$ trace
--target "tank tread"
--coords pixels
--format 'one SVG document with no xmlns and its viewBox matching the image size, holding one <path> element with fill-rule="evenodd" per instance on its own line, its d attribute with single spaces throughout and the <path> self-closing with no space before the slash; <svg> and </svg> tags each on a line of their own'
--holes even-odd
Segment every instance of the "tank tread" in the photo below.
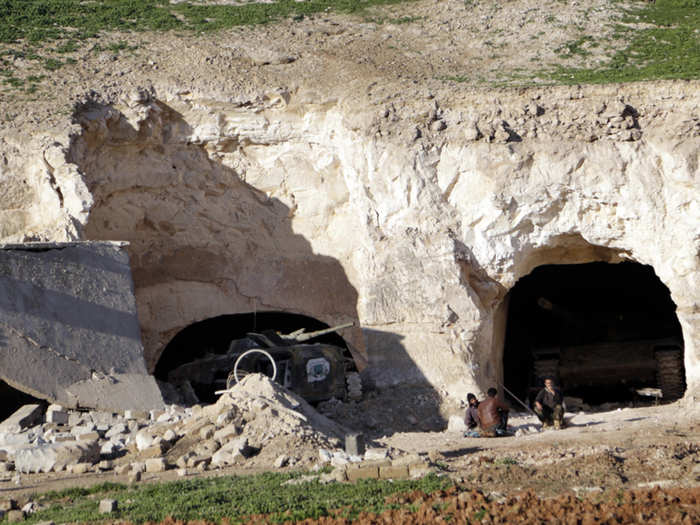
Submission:
<svg viewBox="0 0 700 525">
<path fill-rule="evenodd" d="M 347 395 L 348 399 L 357 401 L 362 399 L 362 383 L 361 378 L 359 373 L 355 372 L 347 372 L 346 377 Z"/>
<path fill-rule="evenodd" d="M 657 365 L 657 380 L 659 388 L 662 390 L 663 398 L 669 400 L 679 399 L 684 394 L 685 388 L 685 383 L 682 349 L 666 349 L 657 351 L 655 354 Z"/>
</svg>

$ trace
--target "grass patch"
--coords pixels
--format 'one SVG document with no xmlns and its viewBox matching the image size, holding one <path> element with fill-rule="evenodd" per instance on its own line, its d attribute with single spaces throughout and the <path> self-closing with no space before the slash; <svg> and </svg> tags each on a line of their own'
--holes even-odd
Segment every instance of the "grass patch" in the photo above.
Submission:
<svg viewBox="0 0 700 525">
<path fill-rule="evenodd" d="M 153 484 L 142 484 L 131 488 L 117 484 L 104 484 L 88 489 L 77 488 L 48 493 L 33 498 L 49 507 L 30 516 L 26 523 L 51 520 L 58 523 L 73 522 L 91 522 L 105 520 L 105 516 L 98 513 L 99 500 L 108 497 L 117 499 L 119 506 L 118 515 L 109 518 L 140 523 L 147 521 L 161 521 L 169 516 L 179 520 L 197 520 L 220 521 L 225 518 L 235 522 L 248 516 L 263 514 L 271 521 L 291 521 L 335 515 L 352 518 L 364 511 L 377 513 L 397 505 L 387 503 L 388 496 L 415 491 L 430 493 L 453 486 L 449 479 L 432 475 L 418 480 L 395 481 L 361 480 L 354 484 L 338 483 L 322 484 L 317 481 L 298 485 L 282 485 L 286 481 L 301 474 L 265 473 L 253 476 L 208 478 Z"/>
<path fill-rule="evenodd" d="M 615 52 L 603 65 L 593 68 L 579 68 L 557 67 L 551 75 L 552 80 L 566 84 L 627 82 L 660 79 L 700 79 L 700 0 L 657 0 L 653 3 L 646 3 L 642 6 L 626 10 L 622 23 L 616 25 L 612 39 L 630 42 L 627 46 Z M 582 54 L 582 38 L 567 45 L 569 55 Z"/>
</svg>

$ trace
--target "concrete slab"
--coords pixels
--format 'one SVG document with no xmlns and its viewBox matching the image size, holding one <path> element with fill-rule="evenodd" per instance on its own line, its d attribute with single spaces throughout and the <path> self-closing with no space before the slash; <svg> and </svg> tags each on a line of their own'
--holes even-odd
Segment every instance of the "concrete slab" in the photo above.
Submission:
<svg viewBox="0 0 700 525">
<path fill-rule="evenodd" d="M 104 410 L 147 409 L 161 408 L 164 404 L 154 378 L 148 374 L 144 358 L 128 256 L 122 243 L 87 242 L 83 243 L 29 243 L 17 245 L 0 245 L 0 377 L 13 387 L 32 395 L 69 407 L 90 407 Z"/>
<path fill-rule="evenodd" d="M 17 410 L 9 417 L 4 420 L 0 425 L 0 433 L 6 432 L 15 433 L 25 428 L 28 428 L 42 421 L 43 409 L 41 405 L 37 404 L 29 404 L 21 407 Z"/>
</svg>

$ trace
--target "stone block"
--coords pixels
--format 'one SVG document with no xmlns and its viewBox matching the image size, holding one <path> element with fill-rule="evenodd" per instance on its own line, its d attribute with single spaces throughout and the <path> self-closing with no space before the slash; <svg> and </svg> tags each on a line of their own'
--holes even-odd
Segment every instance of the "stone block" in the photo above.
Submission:
<svg viewBox="0 0 700 525">
<path fill-rule="evenodd" d="M 147 459 L 145 463 L 146 465 L 146 472 L 152 473 L 163 472 L 168 469 L 168 465 L 165 458 L 153 458 Z"/>
<path fill-rule="evenodd" d="M 355 481 L 361 479 L 379 479 L 379 467 L 373 465 L 357 464 L 348 464 L 345 470 L 348 481 Z"/>
<path fill-rule="evenodd" d="M 406 465 L 399 465 L 395 466 L 391 465 L 387 465 L 385 466 L 379 467 L 379 477 L 382 479 L 407 479 L 409 476 L 409 467 Z"/>
<path fill-rule="evenodd" d="M 11 510 L 7 512 L 6 517 L 6 521 L 10 523 L 12 523 L 24 521 L 25 517 L 25 513 L 21 510 Z"/>
<path fill-rule="evenodd" d="M 99 504 L 99 514 L 110 514 L 116 512 L 118 509 L 118 504 L 117 500 L 111 499 L 102 499 Z"/>
<path fill-rule="evenodd" d="M 220 466 L 232 464 L 238 459 L 242 457 L 245 457 L 248 446 L 248 439 L 244 435 L 228 442 L 213 454 L 211 462 L 213 466 Z"/>
<path fill-rule="evenodd" d="M 370 466 L 379 468 L 382 467 L 392 465 L 392 461 L 388 458 L 373 460 L 364 461 L 360 464 L 364 466 L 371 467 Z"/>
<path fill-rule="evenodd" d="M 424 476 L 432 472 L 430 465 L 424 461 L 408 463 L 409 473 L 410 478 L 416 478 Z"/>
<path fill-rule="evenodd" d="M 213 439 L 218 442 L 222 444 L 235 437 L 239 435 L 242 431 L 234 424 L 229 424 L 213 433 Z"/>
<path fill-rule="evenodd" d="M 345 452 L 349 455 L 358 456 L 362 456 L 365 452 L 365 445 L 364 436 L 359 433 L 350 433 L 345 436 Z"/>
<path fill-rule="evenodd" d="M 140 457 L 145 459 L 150 458 L 157 458 L 162 456 L 165 450 L 164 443 L 158 443 L 153 445 L 141 451 L 139 454 Z"/>
<path fill-rule="evenodd" d="M 78 475 L 87 473 L 87 472 L 91 471 L 92 467 L 92 464 L 88 463 L 76 463 L 78 464 L 71 465 L 70 468 L 71 473 Z"/>
<path fill-rule="evenodd" d="M 142 475 L 140 471 L 136 471 L 136 472 L 131 473 L 128 479 L 129 483 L 133 484 L 138 482 L 142 480 L 141 479 Z"/>
<path fill-rule="evenodd" d="M 80 441 L 95 441 L 95 442 L 100 439 L 100 436 L 98 432 L 94 431 L 90 432 L 87 432 L 79 434 L 78 433 L 77 439 Z"/>
<path fill-rule="evenodd" d="M 43 409 L 41 405 L 37 404 L 29 404 L 21 407 L 11 415 L 0 423 L 0 433 L 5 432 L 15 433 L 40 423 L 43 415 Z"/>
<path fill-rule="evenodd" d="M 364 460 L 382 460 L 388 458 L 388 450 L 384 448 L 370 448 L 365 451 L 364 456 Z"/>
<path fill-rule="evenodd" d="M 0 450 L 0 461 L 7 461 L 8 457 L 7 451 L 3 450 Z"/>
<path fill-rule="evenodd" d="M 212 459 L 211 456 L 205 455 L 194 455 L 196 456 L 191 456 L 187 458 L 185 465 L 188 468 L 197 468 L 202 465 L 206 466 L 210 464 Z"/>
<path fill-rule="evenodd" d="M 99 448 L 95 442 L 66 442 L 35 446 L 18 450 L 15 455 L 15 462 L 16 470 L 23 473 L 58 471 L 65 469 L 69 465 L 82 462 L 93 463 L 99 461 Z"/>
<path fill-rule="evenodd" d="M 127 463 L 128 464 L 123 464 L 119 465 L 114 468 L 114 472 L 118 475 L 123 475 L 128 473 L 130 469 L 130 465 Z"/>
<path fill-rule="evenodd" d="M 75 441 L 75 436 L 67 432 L 60 432 L 62 433 L 57 433 L 52 436 L 52 441 L 55 443 L 66 442 L 71 441 Z"/>
<path fill-rule="evenodd" d="M 46 423 L 52 423 L 60 425 L 68 425 L 69 417 L 67 412 L 59 410 L 50 410 L 46 412 Z"/>
<path fill-rule="evenodd" d="M 124 423 L 120 423 L 113 426 L 105 433 L 105 437 L 108 438 L 114 437 L 128 432 L 128 427 Z"/>
<path fill-rule="evenodd" d="M 97 463 L 97 468 L 101 471 L 105 471 L 112 470 L 113 468 L 113 462 L 110 460 L 104 460 Z"/>
<path fill-rule="evenodd" d="M 215 425 L 210 424 L 200 429 L 199 434 L 200 438 L 203 440 L 207 440 L 212 438 L 215 434 L 216 429 Z"/>
<path fill-rule="evenodd" d="M 139 451 L 142 451 L 151 446 L 155 442 L 155 438 L 150 432 L 142 431 L 136 434 L 135 439 L 136 446 Z"/>
</svg>

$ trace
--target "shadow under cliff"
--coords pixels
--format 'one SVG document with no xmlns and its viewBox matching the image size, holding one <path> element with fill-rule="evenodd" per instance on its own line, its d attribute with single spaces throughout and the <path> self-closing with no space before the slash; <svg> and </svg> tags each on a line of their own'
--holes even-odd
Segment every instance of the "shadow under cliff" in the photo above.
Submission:
<svg viewBox="0 0 700 525">
<path fill-rule="evenodd" d="M 232 168 L 217 160 L 216 150 L 242 147 L 243 138 L 237 135 L 194 140 L 198 133 L 177 110 L 153 99 L 146 106 L 146 117 L 136 124 L 113 106 L 99 102 L 87 103 L 75 112 L 83 132 L 74 139 L 68 159 L 79 167 L 95 200 L 84 235 L 90 239 L 127 240 L 148 367 L 153 370 L 168 342 L 184 328 L 193 323 L 223 315 L 272 310 L 308 315 L 332 325 L 335 321 L 358 321 L 356 292 L 338 259 L 315 253 L 308 239 L 294 232 L 295 209 L 245 182 L 245 170 Z M 359 327 L 348 337 L 352 347 L 361 348 L 355 357 L 363 360 Z M 178 350 L 196 356 L 200 351 L 199 347 Z M 337 231 L 338 244 L 347 232 Z"/>
</svg>

